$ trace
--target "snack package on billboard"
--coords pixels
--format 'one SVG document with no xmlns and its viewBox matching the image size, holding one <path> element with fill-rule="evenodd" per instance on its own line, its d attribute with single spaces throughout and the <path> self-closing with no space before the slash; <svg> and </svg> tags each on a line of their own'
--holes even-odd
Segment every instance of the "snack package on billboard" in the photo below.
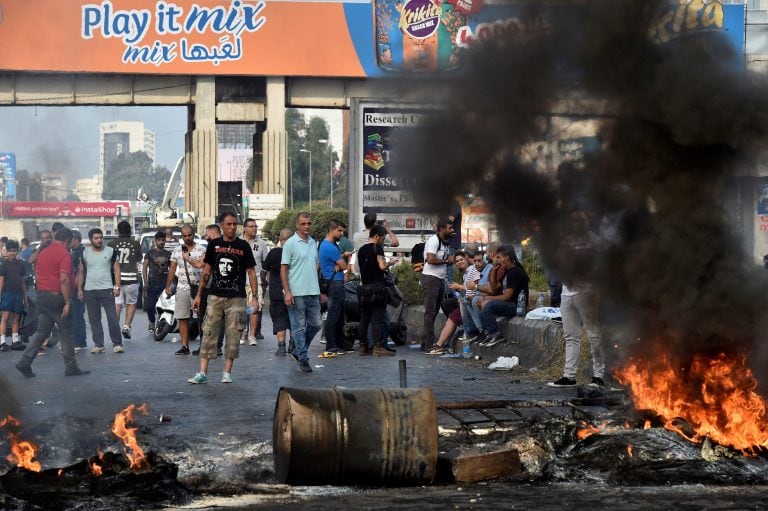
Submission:
<svg viewBox="0 0 768 511">
<path fill-rule="evenodd" d="M 378 66 L 382 69 L 389 71 L 431 72 L 449 70 L 457 68 L 459 63 L 456 36 L 460 27 L 466 25 L 466 16 L 455 10 L 455 6 L 438 0 L 375 0 L 374 12 L 376 57 Z"/>
</svg>

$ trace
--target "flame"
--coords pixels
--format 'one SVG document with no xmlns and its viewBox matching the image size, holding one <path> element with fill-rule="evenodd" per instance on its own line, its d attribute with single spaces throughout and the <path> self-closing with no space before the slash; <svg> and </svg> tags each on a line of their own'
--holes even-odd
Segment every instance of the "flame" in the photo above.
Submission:
<svg viewBox="0 0 768 511">
<path fill-rule="evenodd" d="M 576 436 L 578 441 L 581 441 L 595 434 L 599 434 L 605 430 L 608 424 L 607 421 L 602 422 L 598 427 L 593 424 L 581 421 L 583 422 L 580 423 L 582 427 L 576 431 Z"/>
<path fill-rule="evenodd" d="M 631 360 L 628 365 L 617 372 L 618 379 L 630 388 L 637 408 L 650 409 L 665 419 L 665 428 L 675 431 L 694 442 L 701 442 L 707 437 L 722 445 L 730 446 L 747 454 L 753 454 L 756 448 L 768 447 L 768 424 L 764 399 L 755 392 L 757 383 L 743 356 L 731 356 L 721 353 L 716 356 L 695 355 L 687 368 L 663 354 L 656 354 L 653 360 Z M 688 435 L 672 422 L 679 418 L 690 424 L 693 434 Z"/>
<path fill-rule="evenodd" d="M 20 440 L 16 432 L 9 430 L 7 434 L 11 448 L 11 452 L 6 458 L 9 462 L 13 463 L 17 466 L 31 471 L 38 472 L 42 471 L 42 466 L 40 462 L 33 460 L 39 448 L 34 442 Z M 14 416 L 9 415 L 0 422 L 0 428 L 8 426 L 14 428 L 19 428 L 20 422 Z"/>
<path fill-rule="evenodd" d="M 88 459 L 88 464 L 91 471 L 94 476 L 100 476 L 104 473 L 102 468 L 103 466 L 104 453 L 98 450 L 98 458 L 92 461 Z"/>
<path fill-rule="evenodd" d="M 57 476 L 61 476 L 63 473 L 63 469 L 59 469 L 57 472 Z"/>
<path fill-rule="evenodd" d="M 651 421 L 649 420 L 645 420 L 643 428 L 645 430 L 651 429 Z"/>
<path fill-rule="evenodd" d="M 121 439 L 126 447 L 123 452 L 130 461 L 130 468 L 136 472 L 147 469 L 148 463 L 142 449 L 139 445 L 136 436 L 137 428 L 131 427 L 127 425 L 134 420 L 134 411 L 145 415 L 149 414 L 146 404 L 136 407 L 133 403 L 126 408 L 116 414 L 112 430 L 113 433 Z"/>
<path fill-rule="evenodd" d="M 633 449 L 632 445 L 628 445 L 627 448 L 628 455 L 629 457 L 633 457 Z"/>
</svg>

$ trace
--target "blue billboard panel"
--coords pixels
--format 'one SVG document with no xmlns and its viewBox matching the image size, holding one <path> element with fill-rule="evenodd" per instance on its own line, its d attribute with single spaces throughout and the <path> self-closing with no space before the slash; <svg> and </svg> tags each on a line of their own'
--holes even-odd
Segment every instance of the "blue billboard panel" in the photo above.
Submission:
<svg viewBox="0 0 768 511">
<path fill-rule="evenodd" d="M 16 193 L 16 162 L 14 153 L 0 152 L 0 182 L 4 187 L 4 193 L 1 194 L 7 199 L 15 199 Z"/>
</svg>

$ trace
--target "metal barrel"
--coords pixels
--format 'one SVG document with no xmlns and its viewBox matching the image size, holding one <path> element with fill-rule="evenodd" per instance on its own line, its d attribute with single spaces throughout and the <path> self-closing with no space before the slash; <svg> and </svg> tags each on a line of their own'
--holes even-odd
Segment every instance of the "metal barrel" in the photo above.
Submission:
<svg viewBox="0 0 768 511">
<path fill-rule="evenodd" d="M 435 476 L 438 452 L 437 409 L 431 389 L 337 389 L 281 388 L 278 395 L 273 425 L 273 441 L 276 476 L 280 482 L 292 484 L 357 484 L 392 485 L 429 484 Z"/>
</svg>

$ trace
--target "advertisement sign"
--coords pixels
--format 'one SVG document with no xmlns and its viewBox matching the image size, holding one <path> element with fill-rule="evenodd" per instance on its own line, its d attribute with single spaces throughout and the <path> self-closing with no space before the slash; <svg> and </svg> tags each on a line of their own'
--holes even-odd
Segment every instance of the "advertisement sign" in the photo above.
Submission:
<svg viewBox="0 0 768 511">
<path fill-rule="evenodd" d="M 433 215 L 420 211 L 411 191 L 412 187 L 408 180 L 396 177 L 390 162 L 394 149 L 391 145 L 391 138 L 396 131 L 408 130 L 417 127 L 425 120 L 426 110 L 422 109 L 363 107 L 362 114 L 361 146 L 363 151 L 362 164 L 362 197 L 363 213 L 375 212 L 380 220 L 386 220 L 390 228 L 397 234 L 420 234 L 433 232 L 436 219 Z"/>
<path fill-rule="evenodd" d="M 546 9 L 573 8 L 581 2 L 544 2 L 545 10 L 529 16 L 531 4 L 541 6 L 542 1 L 500 0 L 339 0 L 315 1 L 289 0 L 175 0 L 0 0 L 0 69 L 26 71 L 204 75 L 245 75 L 370 77 L 391 73 L 449 71 L 460 67 L 462 50 L 502 34 L 525 37 L 548 29 Z M 714 29 L 723 30 L 741 52 L 744 45 L 744 5 L 692 0 L 675 0 L 660 17 L 650 36 L 663 43 L 685 32 Z"/>
<path fill-rule="evenodd" d="M 4 189 L 0 193 L 5 199 L 14 199 L 16 195 L 16 161 L 14 153 L 2 152 L 0 155 L 0 186 L 4 186 Z"/>
<path fill-rule="evenodd" d="M 8 202 L 3 205 L 5 217 L 27 217 L 31 218 L 38 217 L 113 217 L 117 216 L 126 217 L 130 216 L 130 205 L 129 201 L 105 202 L 63 202 Z"/>
</svg>

